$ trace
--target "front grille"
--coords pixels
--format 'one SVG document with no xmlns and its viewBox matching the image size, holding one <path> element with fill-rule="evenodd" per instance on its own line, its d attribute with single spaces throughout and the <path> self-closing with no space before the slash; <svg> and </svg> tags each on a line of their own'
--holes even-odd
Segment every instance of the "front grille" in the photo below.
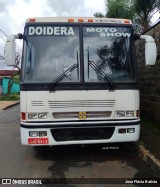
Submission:
<svg viewBox="0 0 160 187">
<path fill-rule="evenodd" d="M 53 129 L 52 128 L 51 133 L 55 141 L 59 142 L 62 141 L 74 141 L 91 140 L 103 140 L 110 139 L 114 133 L 115 127 L 99 127 L 97 128 L 77 128 L 59 129 Z"/>
<path fill-rule="evenodd" d="M 34 106 L 38 107 L 36 106 L 40 107 L 38 106 L 44 106 L 44 102 L 42 101 L 31 101 L 31 106 L 36 107 Z"/>
<path fill-rule="evenodd" d="M 73 108 L 85 107 L 89 108 L 90 107 L 114 107 L 115 103 L 115 100 L 72 100 L 68 101 L 48 101 L 49 108 L 53 109 L 60 108 L 70 108 L 73 107 L 71 108 L 75 107 Z"/>
<path fill-rule="evenodd" d="M 53 118 L 58 119 L 79 119 L 79 112 L 57 112 L 53 113 Z M 110 111 L 88 111 L 90 112 L 86 112 L 86 119 L 89 118 L 93 118 L 91 119 L 96 118 L 107 118 L 111 117 L 112 112 Z"/>
<path fill-rule="evenodd" d="M 55 112 L 57 113 L 53 113 L 53 117 L 56 119 L 61 119 L 74 118 L 78 118 L 78 112 Z"/>
</svg>

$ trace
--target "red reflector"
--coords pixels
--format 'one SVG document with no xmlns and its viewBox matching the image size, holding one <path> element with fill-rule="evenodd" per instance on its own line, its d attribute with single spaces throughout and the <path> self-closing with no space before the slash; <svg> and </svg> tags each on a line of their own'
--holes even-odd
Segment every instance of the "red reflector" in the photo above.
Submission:
<svg viewBox="0 0 160 187">
<path fill-rule="evenodd" d="M 22 120 L 26 120 L 26 113 L 22 112 L 21 113 L 21 118 Z"/>
<path fill-rule="evenodd" d="M 35 19 L 30 19 L 29 22 L 31 23 L 35 23 Z"/>
<path fill-rule="evenodd" d="M 140 117 L 140 110 L 137 110 L 136 113 L 136 117 Z"/>
<path fill-rule="evenodd" d="M 48 144 L 48 138 L 28 138 L 28 144 Z"/>
</svg>

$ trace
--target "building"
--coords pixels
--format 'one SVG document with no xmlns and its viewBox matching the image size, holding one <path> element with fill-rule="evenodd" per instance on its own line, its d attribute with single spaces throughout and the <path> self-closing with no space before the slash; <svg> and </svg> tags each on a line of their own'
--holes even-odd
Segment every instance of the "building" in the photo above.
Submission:
<svg viewBox="0 0 160 187">
<path fill-rule="evenodd" d="M 16 73 L 17 72 L 19 71 L 17 70 L 0 70 L 0 85 L 2 85 L 2 78 L 5 77 L 10 77 Z"/>
</svg>

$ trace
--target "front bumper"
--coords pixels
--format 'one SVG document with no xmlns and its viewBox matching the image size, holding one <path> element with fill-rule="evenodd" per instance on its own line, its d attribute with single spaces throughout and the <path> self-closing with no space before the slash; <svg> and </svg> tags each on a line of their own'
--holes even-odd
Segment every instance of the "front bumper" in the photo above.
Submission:
<svg viewBox="0 0 160 187">
<path fill-rule="evenodd" d="M 30 145 L 34 146 L 39 145 L 54 145 L 85 144 L 104 143 L 121 142 L 125 142 L 136 141 L 139 139 L 140 129 L 140 120 L 138 119 L 132 119 L 132 120 L 102 121 L 78 121 L 62 122 L 64 121 L 58 122 L 21 122 L 20 127 L 21 125 L 20 131 L 21 129 L 21 143 L 24 145 Z M 63 130 L 63 132 L 68 131 L 72 131 L 72 134 L 76 132 L 76 134 L 79 128 L 79 133 L 85 134 L 84 133 L 86 132 L 85 136 L 83 136 L 87 138 L 76 138 L 77 135 L 74 135 L 75 139 L 71 138 L 67 139 L 59 139 L 55 138 L 54 133 L 58 132 Z M 32 138 L 28 136 L 30 131 L 45 131 L 47 132 L 47 136 L 42 138 L 48 139 L 47 140 L 46 142 L 40 141 L 35 141 L 35 143 L 29 143 L 29 139 L 31 139 Z M 94 134 L 96 131 L 99 132 L 105 130 L 104 133 L 108 133 L 106 132 L 110 129 L 113 129 L 111 133 L 113 134 L 109 135 L 104 136 L 106 135 L 101 136 L 100 133 L 96 138 L 92 136 L 91 135 L 91 139 L 86 136 L 90 135 L 91 130 Z M 128 128 L 132 128 L 136 129 L 134 133 L 119 133 L 119 129 L 125 129 Z M 64 133 L 61 134 L 61 135 L 62 136 Z M 35 137 L 38 138 L 40 137 Z"/>
</svg>

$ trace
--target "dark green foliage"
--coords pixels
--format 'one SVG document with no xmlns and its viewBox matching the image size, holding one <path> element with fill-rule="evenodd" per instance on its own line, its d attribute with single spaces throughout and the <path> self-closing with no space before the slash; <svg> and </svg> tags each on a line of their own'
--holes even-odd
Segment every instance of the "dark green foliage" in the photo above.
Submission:
<svg viewBox="0 0 160 187">
<path fill-rule="evenodd" d="M 1 95 L 0 97 L 0 101 L 18 101 L 20 99 L 20 95 L 18 94 L 4 94 L 6 95 Z"/>
<path fill-rule="evenodd" d="M 99 13 L 99 12 L 94 14 L 95 17 L 99 17 L 118 18 L 131 19 L 133 22 L 134 23 L 136 32 L 139 33 L 146 30 L 150 27 L 151 23 L 151 19 L 154 13 L 159 10 L 160 6 L 160 0 L 129 0 L 131 1 L 125 0 L 105 0 L 106 11 L 106 15 L 101 14 L 103 13 Z"/>
<path fill-rule="evenodd" d="M 113 18 L 119 18 L 130 19 L 132 20 L 134 16 L 133 9 L 132 11 L 131 3 L 127 2 L 129 1 L 123 0 L 108 0 L 107 2 L 106 0 L 106 5 L 108 10 L 106 14 L 106 17 Z"/>
</svg>

